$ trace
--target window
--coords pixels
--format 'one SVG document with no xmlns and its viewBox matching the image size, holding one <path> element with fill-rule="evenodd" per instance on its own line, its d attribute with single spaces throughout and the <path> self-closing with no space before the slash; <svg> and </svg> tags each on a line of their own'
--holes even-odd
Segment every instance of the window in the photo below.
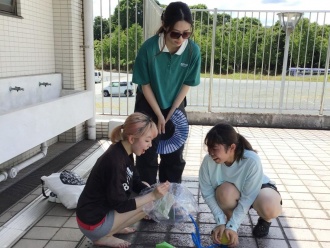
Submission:
<svg viewBox="0 0 330 248">
<path fill-rule="evenodd" d="M 5 13 L 15 15 L 17 15 L 17 0 L 0 0 L 0 13 Z"/>
</svg>

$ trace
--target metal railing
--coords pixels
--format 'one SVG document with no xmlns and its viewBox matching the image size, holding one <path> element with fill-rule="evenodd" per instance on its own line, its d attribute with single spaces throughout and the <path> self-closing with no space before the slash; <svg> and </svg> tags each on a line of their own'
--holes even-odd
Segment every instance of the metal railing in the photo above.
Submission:
<svg viewBox="0 0 330 248">
<path fill-rule="evenodd" d="M 297 114 L 330 115 L 330 89 L 327 72 L 329 68 L 330 44 L 330 12 L 324 11 L 318 11 L 304 12 L 303 18 L 297 24 L 290 37 L 286 80 L 281 79 L 283 62 L 284 44 L 287 37 L 280 24 L 277 15 L 280 11 L 243 11 L 211 9 L 192 9 L 194 21 L 194 41 L 200 46 L 202 59 L 201 82 L 199 86 L 190 88 L 187 98 L 188 102 L 187 111 L 219 112 Z M 115 43 L 119 52 L 115 57 L 110 48 L 110 67 L 111 73 L 104 70 L 104 62 L 100 67 L 104 75 L 108 74 L 110 81 L 117 80 L 130 81 L 134 60 L 129 53 L 130 48 L 134 47 L 134 55 L 144 40 L 137 38 L 141 36 L 145 39 L 153 35 L 160 26 L 160 16 L 163 10 L 152 0 L 145 0 L 143 6 L 143 34 L 139 33 L 139 29 L 135 27 L 134 40 L 130 37 L 132 30 L 124 29 L 122 17 L 126 17 L 126 27 L 132 27 L 130 15 L 134 15 L 137 24 L 141 1 L 122 1 L 126 6 L 126 13 L 116 10 L 109 19 L 109 23 L 113 25 L 113 18 L 117 23 L 117 32 L 121 28 L 121 35 L 116 35 L 116 29 L 112 27 L 113 31 L 104 35 L 108 38 L 114 34 L 117 42 L 111 41 L 109 47 Z M 135 97 L 97 97 L 97 105 L 96 112 L 102 114 L 126 115 L 132 113 L 134 109 Z M 135 2 L 135 9 L 129 7 Z M 300 73 L 290 73 L 299 69 Z M 102 50 L 102 62 L 105 55 Z M 106 85 L 103 79 L 102 88 Z M 105 41 L 101 35 L 101 43 Z M 116 70 L 112 67 L 116 63 Z M 121 61 L 126 60 L 126 64 Z M 100 96 L 101 92 L 97 91 Z"/>
</svg>

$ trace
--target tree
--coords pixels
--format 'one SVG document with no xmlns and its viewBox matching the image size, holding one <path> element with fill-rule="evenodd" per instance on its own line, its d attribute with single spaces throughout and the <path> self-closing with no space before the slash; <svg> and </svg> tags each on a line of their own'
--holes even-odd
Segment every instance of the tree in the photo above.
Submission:
<svg viewBox="0 0 330 248">
<path fill-rule="evenodd" d="M 94 48 L 95 64 L 97 68 L 101 68 L 102 62 L 103 60 L 103 68 L 106 69 L 127 70 L 131 70 L 137 53 L 137 49 L 142 45 L 143 39 L 143 32 L 142 28 L 138 24 L 134 24 L 128 29 L 122 30 L 118 27 L 110 34 L 105 36 L 101 43 L 98 39 L 94 41 Z"/>
<path fill-rule="evenodd" d="M 94 40 L 101 40 L 101 18 L 102 17 L 98 16 L 94 18 L 93 30 L 94 32 Z M 103 37 L 107 34 L 109 34 L 109 21 L 107 19 L 103 18 L 102 19 L 102 37 Z"/>
<path fill-rule="evenodd" d="M 115 9 L 114 14 L 112 17 L 112 20 L 115 25 L 120 25 L 123 30 L 135 23 L 137 22 L 142 28 L 143 26 L 143 0 L 122 0 L 119 2 L 119 6 L 117 5 Z M 127 18 L 127 13 L 128 15 L 128 21 Z"/>
<path fill-rule="evenodd" d="M 217 14 L 217 25 L 219 26 L 224 25 L 229 22 L 230 22 L 231 18 L 231 16 L 230 15 L 225 13 L 220 13 L 222 14 Z"/>
<path fill-rule="evenodd" d="M 264 27 L 259 19 L 252 17 L 233 18 L 228 14 L 220 12 L 217 16 L 217 22 L 215 42 L 214 67 L 214 72 L 224 74 L 236 72 L 250 72 L 266 74 L 279 74 L 282 69 L 285 41 L 285 34 L 278 20 L 273 26 Z M 100 67 L 103 60 L 104 68 L 127 70 L 131 70 L 138 50 L 142 43 L 143 38 L 142 17 L 142 0 L 121 0 L 113 16 L 108 20 L 102 19 L 102 28 L 103 38 L 102 45 L 99 40 L 101 36 L 101 17 L 96 17 L 94 21 L 95 43 L 95 66 Z M 290 37 L 289 58 L 288 66 L 301 67 L 317 67 L 324 68 L 326 59 L 330 28 L 329 24 L 321 26 L 317 23 L 310 23 L 308 18 L 300 20 Z M 209 72 L 210 66 L 212 35 L 213 29 L 212 25 L 213 19 L 212 11 L 208 11 L 205 4 L 191 5 L 194 22 L 194 34 L 191 38 L 200 46 L 202 61 L 202 71 Z M 139 14 L 138 19 L 139 24 L 135 24 L 135 14 Z M 120 25 L 112 24 L 118 21 L 118 13 L 120 20 Z M 111 20 L 111 32 L 109 34 L 109 20 Z M 130 17 L 126 23 L 126 14 Z"/>
<path fill-rule="evenodd" d="M 96 68 L 101 68 L 102 64 L 102 58 L 101 43 L 98 39 L 94 40 L 94 63 Z"/>
<path fill-rule="evenodd" d="M 204 4 L 200 4 L 196 5 L 192 5 L 188 7 L 192 10 L 192 15 L 194 20 L 195 26 L 209 25 L 208 24 L 209 20 L 212 15 L 207 11 L 207 6 Z M 206 11 L 203 11 L 204 10 Z"/>
</svg>

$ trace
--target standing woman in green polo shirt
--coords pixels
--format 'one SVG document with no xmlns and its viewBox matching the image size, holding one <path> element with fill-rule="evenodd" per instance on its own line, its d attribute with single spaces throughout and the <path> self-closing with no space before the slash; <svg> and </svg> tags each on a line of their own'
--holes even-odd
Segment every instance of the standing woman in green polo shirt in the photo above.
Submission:
<svg viewBox="0 0 330 248">
<path fill-rule="evenodd" d="M 200 81 L 200 67 L 201 61 L 200 50 L 196 43 L 190 39 L 193 29 L 193 22 L 191 12 L 187 4 L 180 2 L 171 2 L 161 16 L 162 25 L 154 36 L 145 41 L 141 47 L 136 58 L 133 71 L 133 82 L 138 84 L 135 107 L 135 111 L 142 112 L 150 116 L 157 124 L 159 134 L 157 138 L 153 140 L 153 146 L 142 155 L 137 158 L 136 165 L 142 180 L 152 184 L 157 183 L 158 161 L 157 146 L 161 135 L 170 137 L 173 132 L 173 125 L 168 121 L 178 107 L 185 115 L 186 97 L 190 87 L 199 85 Z M 170 182 L 181 183 L 182 174 L 186 163 L 183 158 L 183 154 L 184 145 L 177 150 L 168 154 L 160 154 L 159 173 L 159 181 L 164 182 L 168 180 Z"/>
</svg>

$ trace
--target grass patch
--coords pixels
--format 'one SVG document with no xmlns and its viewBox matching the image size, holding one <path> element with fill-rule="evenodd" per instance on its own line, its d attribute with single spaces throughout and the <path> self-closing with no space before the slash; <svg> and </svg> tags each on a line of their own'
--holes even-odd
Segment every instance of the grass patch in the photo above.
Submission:
<svg viewBox="0 0 330 248">
<path fill-rule="evenodd" d="M 234 74 L 223 75 L 215 74 L 214 73 L 213 78 L 227 79 L 234 80 L 264 80 L 279 81 L 283 80 L 281 75 L 271 76 L 258 74 L 244 73 L 232 73 Z M 315 82 L 324 82 L 324 75 L 316 75 L 296 76 L 291 76 L 287 75 L 285 79 L 287 81 L 299 81 L 310 82 L 308 81 Z M 201 77 L 209 78 L 211 74 L 207 73 L 201 73 Z M 330 82 L 330 77 L 328 76 L 327 82 Z"/>
</svg>

